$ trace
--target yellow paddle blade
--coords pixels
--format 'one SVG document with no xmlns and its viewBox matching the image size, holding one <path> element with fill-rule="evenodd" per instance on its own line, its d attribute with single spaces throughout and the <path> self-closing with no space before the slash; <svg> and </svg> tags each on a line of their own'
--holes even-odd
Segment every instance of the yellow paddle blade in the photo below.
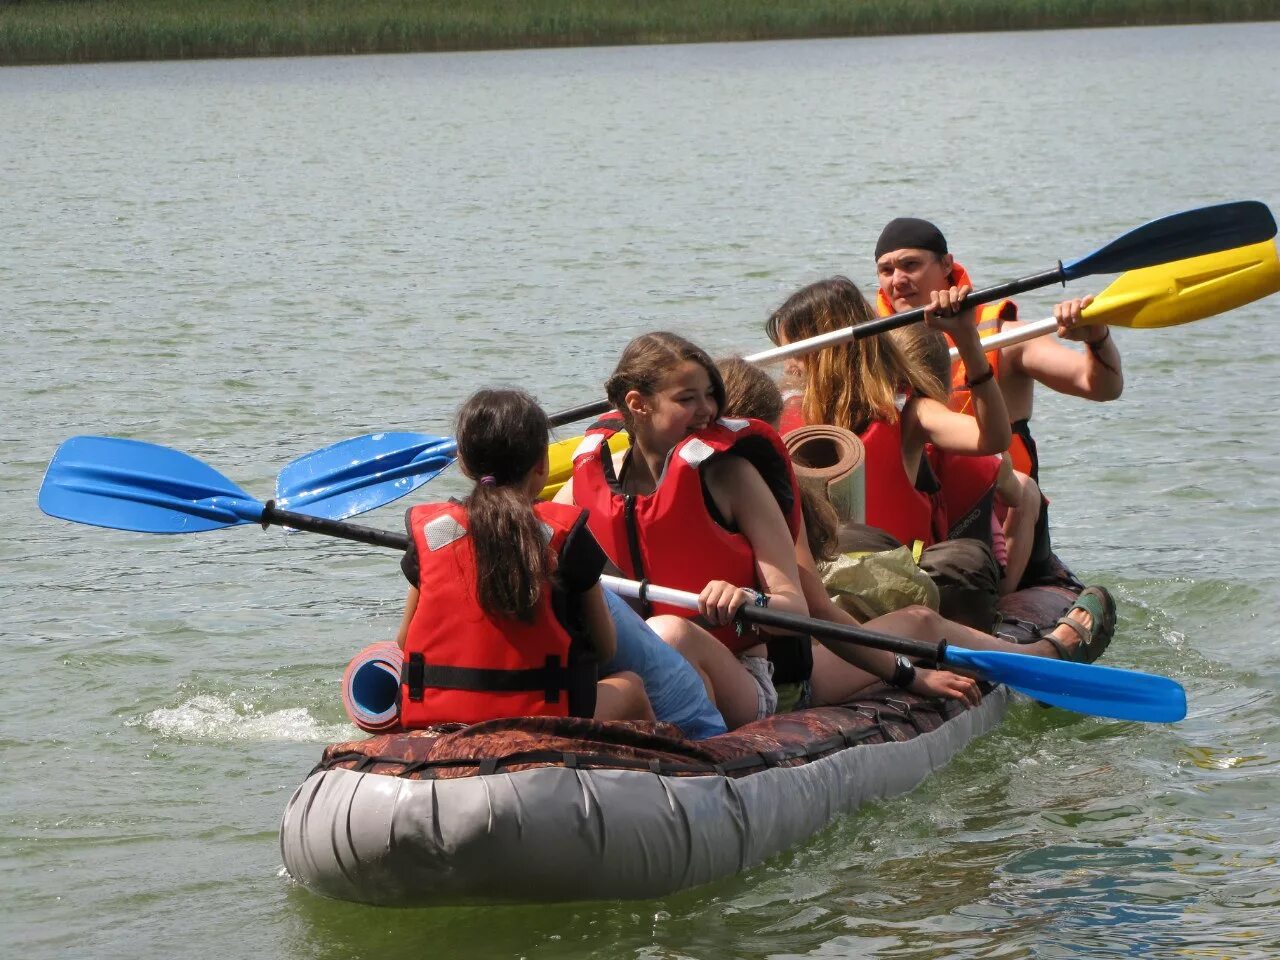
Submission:
<svg viewBox="0 0 1280 960">
<path fill-rule="evenodd" d="M 570 478 L 572 474 L 572 455 L 583 440 L 582 435 L 571 438 L 551 443 L 548 448 L 550 469 L 547 483 L 539 495 L 539 499 L 550 500 Z M 629 436 L 622 431 L 610 438 L 610 449 L 615 454 L 627 449 L 629 445 Z"/>
<path fill-rule="evenodd" d="M 1227 311 L 1280 291 L 1280 254 L 1275 239 L 1220 252 L 1127 272 L 1110 284 L 1082 314 L 1082 321 L 1134 328 L 1158 328 L 1187 323 Z"/>
</svg>

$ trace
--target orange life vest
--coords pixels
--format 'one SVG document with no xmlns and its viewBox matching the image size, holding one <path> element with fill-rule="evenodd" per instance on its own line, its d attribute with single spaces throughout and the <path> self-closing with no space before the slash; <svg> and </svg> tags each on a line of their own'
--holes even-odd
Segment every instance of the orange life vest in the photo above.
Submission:
<svg viewBox="0 0 1280 960">
<path fill-rule="evenodd" d="M 594 709 L 595 663 L 553 609 L 552 584 L 542 583 L 533 623 L 491 616 L 480 606 L 476 589 L 477 573 L 473 542 L 466 532 L 467 512 L 463 504 L 452 502 L 417 505 L 409 510 L 405 520 L 419 559 L 419 601 L 405 640 L 400 695 L 400 722 L 407 730 L 447 722 L 476 723 L 497 718 L 523 716 L 591 716 Z M 568 505 L 538 502 L 533 508 L 548 533 L 550 551 L 557 562 L 570 533 L 582 520 L 583 510 Z"/>
<path fill-rule="evenodd" d="M 978 331 L 981 339 L 987 339 L 999 333 L 1004 323 L 1017 320 L 1017 305 L 1011 300 L 1007 299 L 981 305 L 975 309 Z M 954 411 L 973 415 L 971 396 L 966 382 L 967 373 L 962 362 L 957 359 L 951 365 L 951 391 L 949 406 Z M 1015 469 L 1030 476 L 1032 470 L 1032 459 L 1021 437 L 1015 434 L 1008 449 Z M 877 293 L 877 313 L 883 317 L 896 312 L 882 288 Z M 953 261 L 952 282 L 958 285 L 973 284 L 963 265 Z M 1001 375 L 1000 359 L 1002 351 L 998 349 L 985 353 L 998 382 Z M 948 335 L 948 347 L 955 346 Z"/>
<path fill-rule="evenodd" d="M 716 457 L 732 453 L 744 457 L 757 468 L 777 500 L 793 537 L 799 536 L 801 510 L 799 492 L 787 452 L 775 430 L 759 420 L 722 418 L 706 429 L 682 440 L 670 453 L 655 491 L 647 495 L 622 494 L 614 472 L 607 439 L 623 427 L 620 415 L 609 415 L 591 427 L 573 457 L 573 493 L 575 504 L 588 510 L 588 526 L 607 556 L 626 576 L 696 593 L 712 580 L 722 580 L 741 586 L 760 587 L 751 543 L 743 534 L 727 530 L 711 516 L 701 468 Z M 710 631 L 733 652 L 740 652 L 761 641 L 753 635 L 740 636 L 731 624 Z M 652 603 L 652 613 L 696 617 L 696 611 Z"/>
</svg>

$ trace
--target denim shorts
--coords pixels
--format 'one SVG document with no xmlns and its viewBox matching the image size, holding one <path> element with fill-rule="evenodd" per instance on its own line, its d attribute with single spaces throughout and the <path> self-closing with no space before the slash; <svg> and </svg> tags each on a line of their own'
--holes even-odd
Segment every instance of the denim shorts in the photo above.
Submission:
<svg viewBox="0 0 1280 960">
<path fill-rule="evenodd" d="M 757 656 L 739 656 L 739 661 L 751 675 L 757 686 L 758 705 L 757 714 L 753 719 L 758 721 L 776 713 L 778 705 L 778 694 L 772 682 L 773 664 L 767 657 Z"/>
</svg>

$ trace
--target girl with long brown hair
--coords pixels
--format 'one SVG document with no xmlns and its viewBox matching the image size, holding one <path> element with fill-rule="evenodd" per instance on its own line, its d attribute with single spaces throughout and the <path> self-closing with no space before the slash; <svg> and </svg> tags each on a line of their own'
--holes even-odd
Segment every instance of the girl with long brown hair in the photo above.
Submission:
<svg viewBox="0 0 1280 960">
<path fill-rule="evenodd" d="M 841 642 L 813 643 L 811 677 L 796 696 L 796 707 L 842 703 L 876 681 L 904 681 L 913 693 L 959 699 L 975 704 L 981 697 L 975 680 L 949 672 L 917 668 L 909 676 L 899 673 L 896 658 L 890 653 Z M 857 625 L 857 621 L 829 598 L 818 570 L 818 563 L 836 558 L 839 520 L 829 501 L 802 486 L 804 535 L 796 540 L 796 554 L 801 586 L 811 616 L 833 622 Z M 729 358 L 718 362 L 726 387 L 726 415 L 757 418 L 777 428 L 784 408 L 780 388 L 764 370 L 740 358 Z M 894 635 L 936 640 L 943 636 L 944 619 L 926 607 L 903 609 L 869 621 L 867 627 Z"/>
<path fill-rule="evenodd" d="M 737 610 L 745 603 L 763 603 L 785 612 L 808 613 L 798 582 L 793 530 L 798 530 L 798 501 L 786 452 L 773 429 L 752 421 L 722 421 L 724 389 L 718 370 L 704 351 L 673 333 L 651 333 L 629 342 L 605 388 L 616 414 L 590 431 L 575 456 L 573 477 L 556 498 L 589 509 L 589 525 L 612 562 L 627 574 L 662 585 L 700 592 L 697 620 L 682 611 L 645 610 L 655 631 L 695 665 L 730 729 L 775 712 L 777 696 L 762 636 L 732 627 Z M 630 435 L 631 449 L 615 457 L 608 449 L 608 437 L 624 428 Z"/>
<path fill-rule="evenodd" d="M 530 396 L 517 390 L 480 390 L 459 411 L 456 436 L 461 470 L 476 483 L 465 501 L 414 506 L 405 516 L 411 542 L 401 565 L 411 584 L 397 641 L 407 655 L 401 694 L 401 722 L 407 727 L 454 721 L 471 723 L 508 716 L 541 715 L 648 720 L 654 719 L 639 676 L 625 672 L 596 682 L 596 666 L 614 657 L 615 633 L 598 580 L 605 558 L 586 526 L 583 511 L 534 501 L 547 480 L 548 417 Z"/>
<path fill-rule="evenodd" d="M 978 455 L 1000 453 L 1008 446 L 1011 434 L 1003 399 L 981 348 L 972 312 L 957 307 L 969 290 L 965 286 L 934 293 L 925 323 L 950 335 L 972 375 L 968 381 L 974 401 L 975 417 L 964 416 L 947 409 L 945 388 L 931 372 L 911 360 L 889 335 L 881 334 L 826 347 L 802 360 L 803 391 L 799 411 L 790 411 L 783 424 L 789 428 L 802 423 L 825 423 L 849 429 L 861 437 L 867 450 L 867 523 L 891 534 L 906 545 L 919 540 L 927 546 L 936 539 L 931 525 L 932 504 L 914 485 L 926 442 L 951 452 Z M 791 296 L 767 321 L 766 330 L 776 344 L 790 343 L 875 319 L 871 308 L 856 286 L 845 277 L 835 277 L 806 286 Z"/>
</svg>

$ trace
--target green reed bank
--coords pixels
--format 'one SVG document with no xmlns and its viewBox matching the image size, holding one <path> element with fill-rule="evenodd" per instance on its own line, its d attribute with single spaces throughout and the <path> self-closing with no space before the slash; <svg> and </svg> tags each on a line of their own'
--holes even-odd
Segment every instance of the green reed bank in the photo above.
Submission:
<svg viewBox="0 0 1280 960">
<path fill-rule="evenodd" d="M 5 0 L 0 0 L 0 64 L 490 49 L 533 47 L 731 41 L 897 34 L 1176 24 L 1280 19 L 1280 0 L 693 0 L 478 0 L 465 4 L 433 0 Z"/>
</svg>

